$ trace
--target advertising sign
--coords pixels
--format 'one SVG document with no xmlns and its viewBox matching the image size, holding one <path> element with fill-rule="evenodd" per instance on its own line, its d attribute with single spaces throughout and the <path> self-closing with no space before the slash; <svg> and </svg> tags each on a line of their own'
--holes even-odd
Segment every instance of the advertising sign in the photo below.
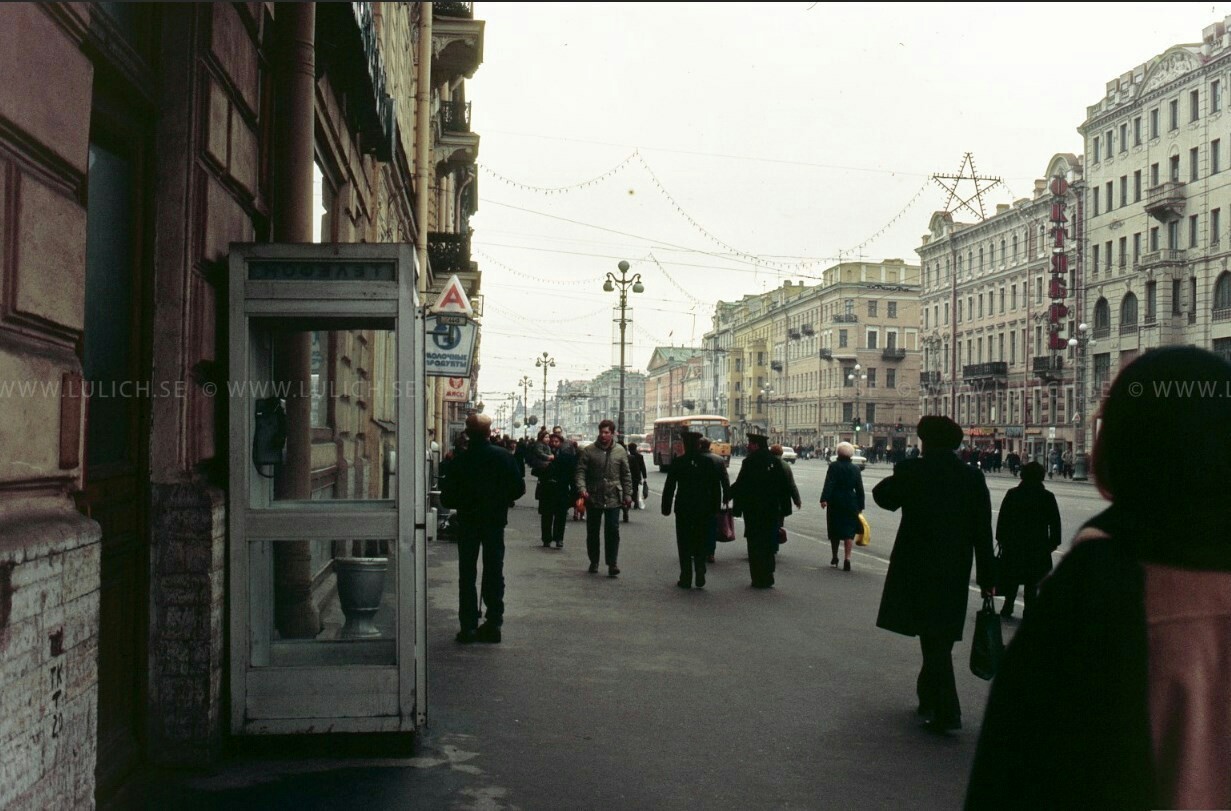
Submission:
<svg viewBox="0 0 1231 811">
<path fill-rule="evenodd" d="M 446 323 L 445 319 L 449 316 L 429 315 L 425 318 L 426 339 L 425 344 L 426 376 L 470 377 L 473 352 L 476 341 L 477 324 L 467 319 L 464 324 Z"/>
<path fill-rule="evenodd" d="M 449 377 L 444 390 L 443 400 L 447 402 L 459 402 L 466 403 L 468 400 L 470 379 L 465 377 Z"/>
</svg>

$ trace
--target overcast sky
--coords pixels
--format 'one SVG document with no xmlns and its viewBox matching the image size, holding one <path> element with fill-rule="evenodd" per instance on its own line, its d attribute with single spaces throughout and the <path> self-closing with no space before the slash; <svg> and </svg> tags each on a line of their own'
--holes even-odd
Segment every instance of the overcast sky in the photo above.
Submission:
<svg viewBox="0 0 1231 811">
<path fill-rule="evenodd" d="M 710 326 L 714 303 L 780 286 L 787 279 L 807 282 L 839 258 L 919 260 L 915 253 L 932 213 L 944 206 L 945 192 L 928 176 L 956 173 L 969 151 L 979 173 L 1005 181 L 986 197 L 988 208 L 1028 196 L 1053 154 L 1083 151 L 1077 128 L 1111 81 L 1176 44 L 1201 42 L 1202 29 L 1231 15 L 1231 3 L 899 4 L 771 3 L 477 3 L 474 17 L 486 20 L 483 63 L 467 86 L 474 130 L 480 134 L 479 211 L 471 220 L 485 303 L 479 388 L 490 414 L 527 374 L 541 397 L 542 370 L 533 365 L 545 350 L 556 361 L 546 380 L 590 378 L 617 362 L 612 311 L 620 296 L 601 290 L 605 275 L 626 258 L 647 289 L 629 296 L 628 367 L 643 371 L 656 345 L 697 345 Z"/>
</svg>

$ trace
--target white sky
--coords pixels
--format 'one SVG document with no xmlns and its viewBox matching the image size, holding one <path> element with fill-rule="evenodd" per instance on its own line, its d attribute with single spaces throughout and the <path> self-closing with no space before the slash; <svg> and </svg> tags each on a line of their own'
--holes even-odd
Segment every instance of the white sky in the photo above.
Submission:
<svg viewBox="0 0 1231 811">
<path fill-rule="evenodd" d="M 986 196 L 987 208 L 1027 196 L 1055 152 L 1083 152 L 1077 128 L 1110 81 L 1176 44 L 1200 42 L 1203 28 L 1231 14 L 1231 3 L 946 3 L 900 4 L 770 3 L 477 3 L 474 17 L 485 20 L 484 62 L 467 85 L 474 131 L 480 134 L 479 211 L 471 220 L 485 303 L 479 391 L 491 414 L 525 374 L 535 381 L 530 399 L 540 396 L 544 377 L 534 361 L 546 350 L 557 361 L 547 380 L 590 378 L 617 362 L 611 311 L 619 295 L 601 291 L 605 274 L 625 258 L 642 277 L 646 293 L 630 296 L 628 368 L 643 371 L 656 345 L 697 345 L 711 324 L 713 303 L 803 280 L 842 257 L 918 261 L 915 249 L 946 194 L 928 175 L 957 173 L 965 152 L 972 152 L 980 175 L 1001 176 L 1006 184 Z M 638 155 L 605 180 L 578 188 L 634 155 Z M 770 262 L 811 264 L 785 271 Z M 552 195 L 529 187 L 568 187 Z"/>
</svg>

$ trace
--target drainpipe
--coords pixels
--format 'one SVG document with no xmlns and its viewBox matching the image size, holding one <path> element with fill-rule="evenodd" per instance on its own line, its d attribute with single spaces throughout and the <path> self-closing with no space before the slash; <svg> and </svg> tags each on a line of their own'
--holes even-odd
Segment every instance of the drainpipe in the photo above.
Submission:
<svg viewBox="0 0 1231 811">
<path fill-rule="evenodd" d="M 426 295 L 428 287 L 428 249 L 431 142 L 432 36 L 433 6 L 431 2 L 419 3 L 418 74 L 416 84 L 416 127 L 415 150 L 416 200 L 416 251 L 419 274 L 417 287 L 421 306 L 427 307 Z M 441 412 L 438 400 L 443 396 L 432 378 L 430 386 L 425 382 L 426 425 L 435 429 L 436 434 L 444 444 L 449 440 L 442 421 L 437 417 Z"/>
<path fill-rule="evenodd" d="M 315 5 L 286 2 L 276 4 L 276 33 L 280 53 L 275 64 L 276 99 L 278 130 L 273 189 L 273 239 L 279 242 L 311 242 L 314 156 L 315 32 Z M 311 495 L 311 335 L 305 332 L 290 332 L 277 335 L 275 346 L 276 374 L 289 384 L 287 403 L 288 426 L 287 459 L 282 474 L 275 483 L 275 498 L 308 500 Z M 274 543 L 274 594 L 275 626 L 284 638 L 312 638 L 320 631 L 320 620 L 311 598 L 311 550 L 308 542 L 292 541 Z"/>
</svg>

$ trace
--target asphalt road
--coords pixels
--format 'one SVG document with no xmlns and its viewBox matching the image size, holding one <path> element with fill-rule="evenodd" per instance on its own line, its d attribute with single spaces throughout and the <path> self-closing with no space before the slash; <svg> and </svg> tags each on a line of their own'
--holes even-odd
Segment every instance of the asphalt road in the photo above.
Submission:
<svg viewBox="0 0 1231 811">
<path fill-rule="evenodd" d="M 875 620 L 897 516 L 869 506 L 873 546 L 856 551 L 852 573 L 831 569 L 819 501 L 825 463 L 802 460 L 793 467 L 806 507 L 788 521 L 790 540 L 780 551 L 774 590 L 751 590 L 743 539 L 720 545 L 705 590 L 678 590 L 673 522 L 657 512 L 664 473 L 650 472 L 650 510 L 634 512 L 623 528 L 619 579 L 587 574 L 583 524 L 570 522 L 563 551 L 541 547 L 533 501 L 525 497 L 511 514 L 506 536 L 507 610 L 503 644 L 457 646 L 457 546 L 442 541 L 428 545 L 428 726 L 419 732 L 412 752 L 358 758 L 327 748 L 324 756 L 280 751 L 230 760 L 209 774 L 163 775 L 144 792 L 149 807 L 221 808 L 534 809 L 881 809 L 960 807 L 989 685 L 968 673 L 970 628 L 953 653 L 965 729 L 939 739 L 923 731 L 915 714 L 914 682 L 921 662 L 917 640 L 878 630 Z M 1101 507 L 1091 485 L 1058 481 L 1052 487 L 1060 500 L 1067 534 Z M 990 475 L 994 507 L 1014 480 Z M 869 489 L 889 468 L 870 466 L 864 476 Z M 971 618 L 979 606 L 976 592 L 968 602 Z"/>
</svg>

